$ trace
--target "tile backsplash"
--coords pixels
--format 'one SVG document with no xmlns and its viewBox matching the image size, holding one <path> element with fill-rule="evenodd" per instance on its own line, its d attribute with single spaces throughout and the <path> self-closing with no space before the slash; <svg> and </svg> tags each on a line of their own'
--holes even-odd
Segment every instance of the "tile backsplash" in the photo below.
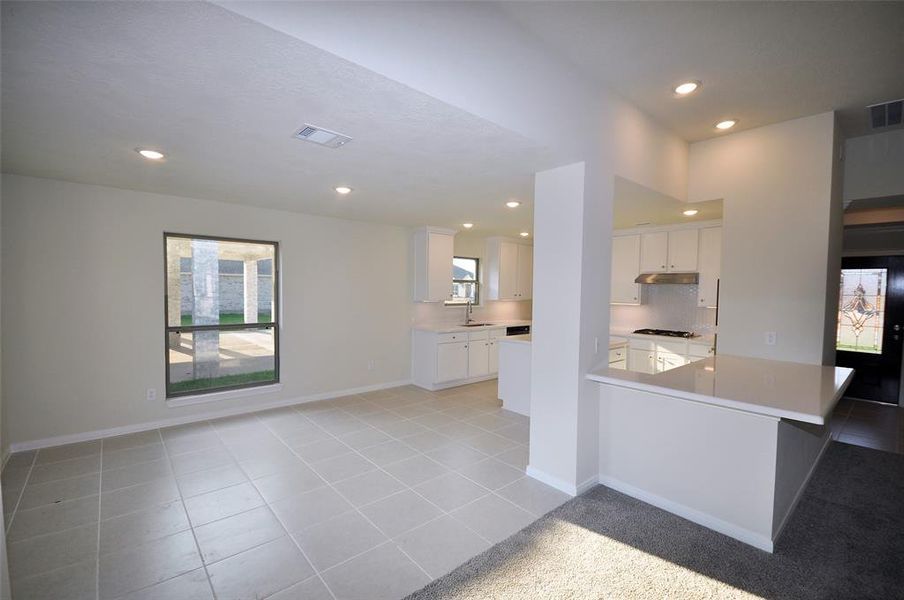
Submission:
<svg viewBox="0 0 904 600">
<path fill-rule="evenodd" d="M 531 320 L 532 302 L 528 301 L 484 301 L 483 305 L 473 307 L 472 319 L 481 322 L 492 322 L 496 320 Z M 428 324 L 455 324 L 463 322 L 466 308 L 459 306 L 446 306 L 442 303 L 413 303 L 412 321 L 413 325 Z"/>
<path fill-rule="evenodd" d="M 642 286 L 642 305 L 636 306 L 610 305 L 610 328 L 615 331 L 632 330 L 643 328 L 653 328 L 692 331 L 702 335 L 715 333 L 715 308 L 697 308 L 697 285 L 650 284 Z"/>
</svg>

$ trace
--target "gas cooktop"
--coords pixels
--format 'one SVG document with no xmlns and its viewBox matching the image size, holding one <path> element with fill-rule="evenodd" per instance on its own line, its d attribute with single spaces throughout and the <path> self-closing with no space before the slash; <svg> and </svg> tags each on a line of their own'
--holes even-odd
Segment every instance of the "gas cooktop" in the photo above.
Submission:
<svg viewBox="0 0 904 600">
<path fill-rule="evenodd" d="M 634 331 L 633 334 L 653 335 L 670 337 L 691 338 L 697 336 L 693 332 L 657 329 L 650 329 L 639 329 Z"/>
</svg>

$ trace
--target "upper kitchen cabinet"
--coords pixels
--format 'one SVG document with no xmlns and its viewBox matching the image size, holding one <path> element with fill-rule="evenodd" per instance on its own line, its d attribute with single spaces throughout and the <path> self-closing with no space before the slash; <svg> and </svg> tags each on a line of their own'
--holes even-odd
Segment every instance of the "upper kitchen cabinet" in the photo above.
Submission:
<svg viewBox="0 0 904 600">
<path fill-rule="evenodd" d="M 640 234 L 613 237 L 612 244 L 612 262 L 610 302 L 618 304 L 640 304 L 640 285 L 634 282 L 640 271 L 641 243 Z"/>
<path fill-rule="evenodd" d="M 641 234 L 641 272 L 645 273 L 666 272 L 693 272 L 697 270 L 699 241 L 698 234 L 698 229 L 677 229 L 670 231 L 662 231 Z"/>
<path fill-rule="evenodd" d="M 487 238 L 487 276 L 488 300 L 529 300 L 532 296 L 533 249 L 531 245 L 518 241 L 501 238 Z"/>
<path fill-rule="evenodd" d="M 413 243 L 414 253 L 414 301 L 437 302 L 452 299 L 452 275 L 455 231 L 432 227 L 426 227 L 415 230 Z"/>
<path fill-rule="evenodd" d="M 697 306 L 702 307 L 715 307 L 717 302 L 718 284 L 720 277 L 721 263 L 722 227 L 701 228 L 700 233 L 699 256 L 699 276 Z"/>
</svg>

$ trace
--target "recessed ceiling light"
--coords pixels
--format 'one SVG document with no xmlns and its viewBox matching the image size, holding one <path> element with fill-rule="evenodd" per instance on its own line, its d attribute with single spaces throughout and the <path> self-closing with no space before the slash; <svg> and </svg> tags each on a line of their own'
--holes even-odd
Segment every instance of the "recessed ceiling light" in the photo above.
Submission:
<svg viewBox="0 0 904 600">
<path fill-rule="evenodd" d="M 136 150 L 139 154 L 145 158 L 152 160 L 159 160 L 164 158 L 164 154 L 158 151 L 147 149 L 142 149 L 140 148 Z"/>
<path fill-rule="evenodd" d="M 513 200 L 506 202 L 506 206 L 510 208 L 514 208 L 519 207 L 521 203 L 518 201 Z"/>
<path fill-rule="evenodd" d="M 475 225 L 472 223 L 463 223 L 462 226 L 467 229 L 469 229 L 473 227 Z"/>
<path fill-rule="evenodd" d="M 352 190 L 352 188 L 345 186 L 338 186 L 334 188 L 337 193 L 344 195 L 349 194 Z"/>
<path fill-rule="evenodd" d="M 529 235 L 529 233 L 527 232 L 521 232 L 520 235 L 522 237 L 528 237 Z"/>
<path fill-rule="evenodd" d="M 685 96 L 690 94 L 694 92 L 698 89 L 700 85 L 700 81 L 690 81 L 681 84 L 677 86 L 674 90 L 677 95 L 681 96 Z"/>
<path fill-rule="evenodd" d="M 719 122 L 714 126 L 720 130 L 726 130 L 731 128 L 737 123 L 737 119 L 728 119 Z"/>
<path fill-rule="evenodd" d="M 696 209 L 689 209 L 683 211 L 683 215 L 688 216 L 692 216 L 697 215 L 699 211 Z"/>
</svg>

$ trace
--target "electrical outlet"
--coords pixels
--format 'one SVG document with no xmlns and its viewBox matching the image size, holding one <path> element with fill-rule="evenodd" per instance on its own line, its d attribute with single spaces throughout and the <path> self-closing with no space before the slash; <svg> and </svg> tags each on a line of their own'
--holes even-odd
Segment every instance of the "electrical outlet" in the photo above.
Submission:
<svg viewBox="0 0 904 600">
<path fill-rule="evenodd" d="M 596 337 L 594 339 L 594 350 L 595 354 L 598 354 L 599 352 L 599 339 L 600 338 Z"/>
<path fill-rule="evenodd" d="M 371 371 L 375 369 L 375 367 L 376 361 L 372 359 L 368 361 L 368 364 L 367 369 Z"/>
<path fill-rule="evenodd" d="M 146 392 L 146 397 L 147 401 L 156 401 L 157 397 L 156 389 L 152 388 L 148 388 Z"/>
<path fill-rule="evenodd" d="M 765 344 L 772 346 L 776 345 L 777 337 L 776 332 L 765 332 Z"/>
</svg>

